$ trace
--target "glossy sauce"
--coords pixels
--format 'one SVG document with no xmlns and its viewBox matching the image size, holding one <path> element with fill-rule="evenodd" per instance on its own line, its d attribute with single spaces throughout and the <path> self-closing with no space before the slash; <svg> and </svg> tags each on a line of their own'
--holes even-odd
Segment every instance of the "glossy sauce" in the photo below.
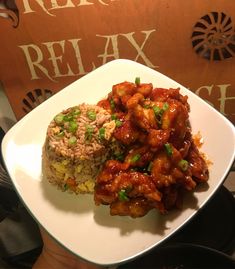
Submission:
<svg viewBox="0 0 235 269">
<path fill-rule="evenodd" d="M 109 111 L 112 115 L 116 122 L 116 128 L 114 132 L 114 137 L 124 147 L 121 153 L 122 159 L 120 157 L 107 161 L 102 170 L 98 176 L 95 191 L 95 201 L 97 205 L 101 204 L 110 205 L 110 215 L 130 216 L 134 218 L 144 216 L 150 209 L 158 209 L 162 214 L 174 208 L 179 208 L 182 204 L 184 191 L 192 191 L 197 185 L 207 181 L 209 177 L 207 164 L 198 149 L 200 139 L 194 141 L 192 137 L 189 120 L 189 112 L 190 108 L 186 96 L 181 95 L 179 89 L 173 89 L 153 88 L 151 83 L 136 84 L 129 82 L 123 82 L 113 86 L 112 90 L 109 94 L 107 99 L 102 100 L 97 104 Z"/>
</svg>

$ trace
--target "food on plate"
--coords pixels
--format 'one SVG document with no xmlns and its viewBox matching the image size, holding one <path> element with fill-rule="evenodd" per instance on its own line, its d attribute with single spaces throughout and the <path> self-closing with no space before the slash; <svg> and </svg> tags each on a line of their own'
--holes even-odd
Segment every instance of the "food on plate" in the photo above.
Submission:
<svg viewBox="0 0 235 269">
<path fill-rule="evenodd" d="M 121 155 L 117 155 L 112 159 L 107 160 L 96 178 L 96 183 L 94 197 L 96 205 L 104 204 L 110 206 L 110 215 L 130 216 L 134 218 L 143 216 L 148 213 L 150 209 L 157 209 L 163 214 L 174 208 L 180 208 L 182 205 L 183 196 L 186 191 L 191 191 L 199 184 L 208 180 L 209 176 L 207 164 L 193 139 L 189 119 L 190 107 L 188 101 L 188 97 L 181 94 L 179 89 L 154 88 L 151 83 L 141 83 L 138 77 L 134 83 L 126 81 L 113 86 L 111 91 L 106 98 L 98 102 L 98 105 L 106 110 L 111 114 L 111 118 L 116 121 L 116 127 L 111 135 L 125 148 Z"/>
<path fill-rule="evenodd" d="M 100 100 L 97 105 L 83 104 L 69 108 L 56 115 L 48 126 L 46 139 L 43 149 L 43 171 L 50 182 L 56 185 L 61 189 L 76 193 L 94 193 L 94 200 L 96 205 L 110 205 L 110 215 L 130 216 L 134 218 L 145 216 L 151 209 L 156 209 L 163 214 L 172 209 L 181 207 L 185 192 L 194 190 L 198 184 L 205 182 L 209 179 L 208 164 L 199 149 L 201 138 L 192 134 L 189 118 L 190 107 L 188 101 L 188 97 L 181 94 L 179 89 L 154 88 L 151 83 L 141 83 L 138 77 L 135 82 L 125 81 L 112 86 L 112 90 L 105 99 Z"/>
<path fill-rule="evenodd" d="M 110 157 L 111 151 L 118 147 L 112 137 L 112 134 L 115 128 L 115 122 L 111 117 L 110 113 L 98 106 L 85 104 L 81 104 L 77 106 L 69 108 L 56 115 L 49 125 L 47 131 L 46 140 L 43 149 L 43 172 L 50 182 L 56 185 L 61 189 L 76 193 L 92 193 L 94 189 L 95 179 L 102 166 L 106 159 Z"/>
</svg>

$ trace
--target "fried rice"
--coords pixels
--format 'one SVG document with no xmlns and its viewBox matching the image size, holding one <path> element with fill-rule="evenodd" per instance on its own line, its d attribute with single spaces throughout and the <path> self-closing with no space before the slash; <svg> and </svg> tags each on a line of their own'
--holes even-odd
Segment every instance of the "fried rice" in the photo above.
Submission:
<svg viewBox="0 0 235 269">
<path fill-rule="evenodd" d="M 100 171 L 105 161 L 111 156 L 113 147 L 117 147 L 116 142 L 113 138 L 112 134 L 115 128 L 115 121 L 111 119 L 111 114 L 102 108 L 95 105 L 89 105 L 84 103 L 77 106 L 69 108 L 56 115 L 49 125 L 47 130 L 47 134 L 43 150 L 43 173 L 49 181 L 51 183 L 58 186 L 61 190 L 76 193 L 92 193 L 94 190 L 96 176 Z"/>
</svg>

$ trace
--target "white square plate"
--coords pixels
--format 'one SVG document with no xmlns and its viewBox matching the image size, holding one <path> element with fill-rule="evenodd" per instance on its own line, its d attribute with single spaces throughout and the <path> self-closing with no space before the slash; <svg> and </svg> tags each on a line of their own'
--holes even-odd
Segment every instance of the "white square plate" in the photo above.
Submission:
<svg viewBox="0 0 235 269">
<path fill-rule="evenodd" d="M 37 107 L 16 124 L 5 136 L 2 145 L 3 157 L 8 171 L 18 194 L 35 219 L 60 243 L 72 252 L 86 260 L 103 265 L 112 265 L 122 263 L 134 258 L 158 245 L 179 229 L 194 216 L 197 211 L 209 200 L 223 182 L 233 162 L 235 153 L 235 133 L 233 125 L 223 116 L 204 101 L 181 85 L 160 73 L 138 63 L 128 60 L 115 60 L 104 65 L 73 83 Z M 136 77 L 140 77 L 142 82 L 152 83 L 154 87 L 175 88 L 180 87 L 182 94 L 188 95 L 191 108 L 190 117 L 193 133 L 200 131 L 204 140 L 203 151 L 214 164 L 210 167 L 210 178 L 207 186 L 203 185 L 185 197 L 183 210 L 171 212 L 165 216 L 158 214 L 156 210 L 152 210 L 144 217 L 136 219 L 109 215 L 109 206 L 94 206 L 93 195 L 71 195 L 58 190 L 42 179 L 41 168 L 41 155 L 47 127 L 49 123 L 57 113 L 64 109 L 84 102 L 94 104 L 99 100 L 105 97 L 107 93 L 111 91 L 112 85 L 125 81 L 134 81 Z"/>
</svg>

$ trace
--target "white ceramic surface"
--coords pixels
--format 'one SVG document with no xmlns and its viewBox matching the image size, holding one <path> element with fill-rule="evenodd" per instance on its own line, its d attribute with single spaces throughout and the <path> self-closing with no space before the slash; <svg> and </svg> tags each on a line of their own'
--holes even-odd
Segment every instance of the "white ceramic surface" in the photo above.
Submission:
<svg viewBox="0 0 235 269">
<path fill-rule="evenodd" d="M 200 98 L 176 82 L 161 74 L 143 65 L 127 60 L 116 60 L 106 64 L 71 84 L 36 108 L 16 124 L 4 137 L 2 148 L 4 160 L 17 192 L 28 209 L 37 221 L 60 243 L 72 252 L 86 260 L 103 265 L 113 265 L 130 260 L 158 245 L 180 228 L 207 202 L 223 182 L 233 162 L 235 153 L 235 133 L 233 125 L 224 117 Z M 210 178 L 207 186 L 202 186 L 185 197 L 183 210 L 162 216 L 153 210 L 143 218 L 133 219 L 128 217 L 110 216 L 108 207 L 104 206 L 95 207 L 92 195 L 83 195 L 77 196 L 61 192 L 42 179 L 41 170 L 41 153 L 48 124 L 55 115 L 63 109 L 76 105 L 83 102 L 90 103 L 95 103 L 106 95 L 111 89 L 114 84 L 124 81 L 134 81 L 139 76 L 142 82 L 152 82 L 155 87 L 180 87 L 182 93 L 189 95 L 189 102 L 191 106 L 190 119 L 192 125 L 193 133 L 200 131 L 204 139 L 204 144 L 201 150 L 206 153 L 213 164 L 210 168 Z"/>
</svg>

